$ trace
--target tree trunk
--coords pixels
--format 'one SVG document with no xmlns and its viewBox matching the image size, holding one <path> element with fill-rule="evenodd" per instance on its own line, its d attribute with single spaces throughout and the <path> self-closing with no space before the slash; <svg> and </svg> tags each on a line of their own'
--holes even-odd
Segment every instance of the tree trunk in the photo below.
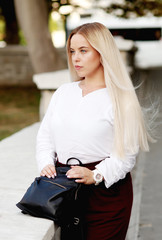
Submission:
<svg viewBox="0 0 162 240">
<path fill-rule="evenodd" d="M 65 61 L 61 59 L 53 45 L 51 37 L 48 27 L 48 14 L 47 5 L 45 0 L 23 0 L 25 1 L 19 0 L 14 0 L 16 13 L 20 26 L 23 32 L 26 39 L 29 53 L 34 70 L 35 73 L 48 72 L 60 69 L 67 67 Z"/>
</svg>

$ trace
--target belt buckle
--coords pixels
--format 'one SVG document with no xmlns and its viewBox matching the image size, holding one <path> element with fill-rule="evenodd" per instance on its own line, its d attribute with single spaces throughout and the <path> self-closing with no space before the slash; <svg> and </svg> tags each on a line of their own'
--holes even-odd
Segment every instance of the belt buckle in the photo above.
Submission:
<svg viewBox="0 0 162 240">
<path fill-rule="evenodd" d="M 75 217 L 74 218 L 74 225 L 78 225 L 80 221 L 79 218 Z"/>
</svg>

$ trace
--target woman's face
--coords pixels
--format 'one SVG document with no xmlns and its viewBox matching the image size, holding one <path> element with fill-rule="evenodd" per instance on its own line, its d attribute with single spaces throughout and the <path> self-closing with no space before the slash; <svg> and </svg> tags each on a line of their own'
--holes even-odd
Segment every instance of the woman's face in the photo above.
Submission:
<svg viewBox="0 0 162 240">
<path fill-rule="evenodd" d="M 89 43 L 81 34 L 74 34 L 71 39 L 70 45 L 70 49 L 72 61 L 74 67 L 79 77 L 83 77 L 88 78 L 93 77 L 102 66 L 100 60 L 100 55 Z"/>
</svg>

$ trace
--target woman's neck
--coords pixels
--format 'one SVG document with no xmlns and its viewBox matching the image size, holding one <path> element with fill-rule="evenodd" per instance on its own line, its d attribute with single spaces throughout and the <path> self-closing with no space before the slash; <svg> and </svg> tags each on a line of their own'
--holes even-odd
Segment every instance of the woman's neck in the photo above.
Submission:
<svg viewBox="0 0 162 240">
<path fill-rule="evenodd" d="M 101 69 L 101 70 L 91 76 L 86 76 L 84 80 L 82 80 L 82 84 L 81 85 L 88 89 L 95 88 L 101 88 L 106 87 L 105 82 L 103 69 Z"/>
<path fill-rule="evenodd" d="M 80 86 L 86 90 L 92 90 L 101 88 L 105 88 L 106 87 L 105 82 L 106 81 L 96 80 L 96 82 L 93 78 L 93 80 L 91 80 L 87 79 L 89 80 L 85 79 L 81 81 Z"/>
<path fill-rule="evenodd" d="M 85 79 L 81 81 L 79 85 L 82 90 L 82 96 L 85 96 L 90 93 L 96 90 L 103 88 L 107 87 L 106 86 L 104 78 L 100 76 L 100 78 L 97 78 L 96 76 L 93 78 L 85 78 Z"/>
</svg>

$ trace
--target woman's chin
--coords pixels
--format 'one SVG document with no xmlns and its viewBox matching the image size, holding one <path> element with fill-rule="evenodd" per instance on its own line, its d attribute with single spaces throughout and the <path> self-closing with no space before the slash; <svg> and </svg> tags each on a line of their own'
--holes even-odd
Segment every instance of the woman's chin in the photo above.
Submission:
<svg viewBox="0 0 162 240">
<path fill-rule="evenodd" d="M 82 79 L 83 78 L 84 78 L 86 77 L 82 74 L 80 74 L 77 72 L 78 77 Z"/>
</svg>

